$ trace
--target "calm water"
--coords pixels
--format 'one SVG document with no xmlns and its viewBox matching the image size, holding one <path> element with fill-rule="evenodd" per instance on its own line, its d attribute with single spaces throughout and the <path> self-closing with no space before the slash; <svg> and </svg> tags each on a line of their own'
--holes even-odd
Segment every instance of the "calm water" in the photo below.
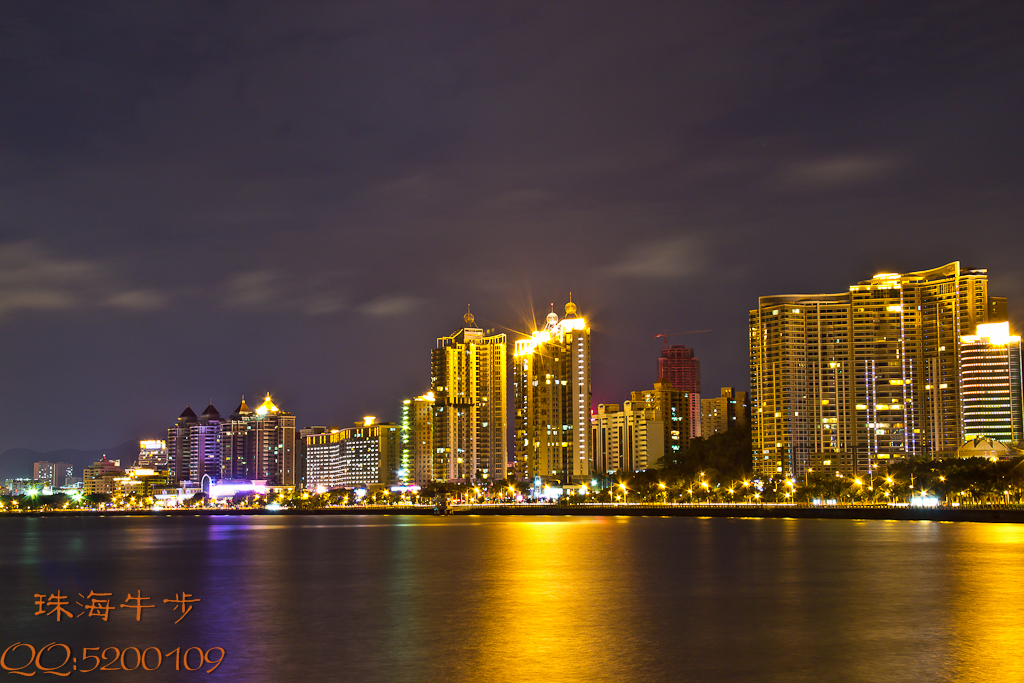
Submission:
<svg viewBox="0 0 1024 683">
<path fill-rule="evenodd" d="M 1024 526 L 995 524 L 662 518 L 301 517 L 86 518 L 0 519 L 0 648 L 22 640 L 40 647 L 52 641 L 67 643 L 79 658 L 83 647 L 224 647 L 228 656 L 214 674 L 176 672 L 167 660 L 157 672 L 72 674 L 71 679 L 117 680 L 378 681 L 1023 681 L 1024 663 L 1019 646 L 1024 620 Z M 118 604 L 138 590 L 156 604 L 136 623 L 134 610 L 118 609 L 108 619 L 35 617 L 34 593 L 56 593 L 113 592 Z M 184 591 L 202 599 L 182 622 L 161 599 Z M 24 648 L 13 660 L 17 666 L 29 656 Z"/>
</svg>

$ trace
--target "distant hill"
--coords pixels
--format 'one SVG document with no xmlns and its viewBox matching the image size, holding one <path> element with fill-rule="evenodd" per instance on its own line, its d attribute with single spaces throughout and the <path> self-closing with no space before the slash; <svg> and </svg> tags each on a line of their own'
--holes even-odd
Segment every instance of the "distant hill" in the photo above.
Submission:
<svg viewBox="0 0 1024 683">
<path fill-rule="evenodd" d="M 126 467 L 134 463 L 138 455 L 139 446 L 137 441 L 130 441 L 108 449 L 88 450 L 64 449 L 47 452 L 39 452 L 25 448 L 14 448 L 0 453 L 0 480 L 21 477 L 31 477 L 33 472 L 33 463 L 40 461 L 65 462 L 74 465 L 74 476 L 81 477 L 85 468 L 98 460 L 105 454 L 109 460 L 120 460 L 122 466 Z"/>
</svg>

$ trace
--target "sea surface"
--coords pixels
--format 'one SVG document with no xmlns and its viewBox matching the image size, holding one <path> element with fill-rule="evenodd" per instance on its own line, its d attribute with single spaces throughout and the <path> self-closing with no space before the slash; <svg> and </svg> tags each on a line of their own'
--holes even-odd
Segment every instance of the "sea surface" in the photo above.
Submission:
<svg viewBox="0 0 1024 683">
<path fill-rule="evenodd" d="M 630 517 L 198 516 L 194 517 L 1 518 L 0 527 L 0 649 L 22 641 L 39 650 L 51 642 L 68 645 L 79 669 L 93 666 L 84 656 L 105 654 L 106 666 L 134 668 L 137 650 L 149 649 L 146 664 L 154 670 L 72 672 L 70 680 L 407 681 L 531 682 L 536 681 L 1024 681 L 1024 525 L 967 523 Z M 113 594 L 109 617 L 37 615 L 36 594 L 44 595 L 44 613 L 56 592 L 70 597 L 74 615 L 91 592 Z M 174 669 L 177 647 L 197 669 L 200 654 L 223 661 L 215 671 Z M 199 600 L 177 625 L 173 601 L 185 593 Z M 67 657 L 59 644 L 39 656 L 41 666 L 57 666 Z M 8 669 L 24 665 L 33 652 L 24 646 L 5 655 Z M 149 598 L 138 619 L 127 595 Z M 32 680 L 63 680 L 38 673 Z M 1 672 L 3 680 L 26 680 Z"/>
</svg>

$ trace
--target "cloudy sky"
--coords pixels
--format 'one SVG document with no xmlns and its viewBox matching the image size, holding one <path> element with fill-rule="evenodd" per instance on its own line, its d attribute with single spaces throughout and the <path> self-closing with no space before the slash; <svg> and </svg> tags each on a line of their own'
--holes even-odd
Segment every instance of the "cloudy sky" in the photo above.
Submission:
<svg viewBox="0 0 1024 683">
<path fill-rule="evenodd" d="M 0 9 L 0 446 L 99 448 L 142 437 L 158 437 L 187 404 L 232 410 L 240 398 L 269 392 L 303 424 L 345 424 L 367 414 L 394 419 L 401 399 L 426 390 L 433 340 L 458 328 L 467 303 L 483 325 L 512 332 L 571 296 L 593 325 L 594 402 L 615 402 L 654 381 L 659 331 L 712 330 L 672 339 L 697 348 L 706 395 L 724 384 L 747 388 L 746 314 L 759 295 L 844 289 L 878 271 L 919 270 L 955 260 L 989 269 L 992 293 L 1008 296 L 1012 319 L 1024 317 L 1024 13 L 1017 2 L 555 2 L 247 2 L 4 3 Z"/>
</svg>

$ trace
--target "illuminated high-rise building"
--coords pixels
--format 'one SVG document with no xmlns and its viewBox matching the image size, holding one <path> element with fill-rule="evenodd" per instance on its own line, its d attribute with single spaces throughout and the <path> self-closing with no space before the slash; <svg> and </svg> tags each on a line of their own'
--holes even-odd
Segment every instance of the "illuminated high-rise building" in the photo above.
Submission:
<svg viewBox="0 0 1024 683">
<path fill-rule="evenodd" d="M 960 443 L 959 359 L 960 339 L 1000 310 L 1000 300 L 987 297 L 987 271 L 963 269 L 957 261 L 931 270 L 908 273 L 882 273 L 850 287 L 848 293 L 760 297 L 758 308 L 750 312 L 751 410 L 755 472 L 760 476 L 801 476 L 823 454 L 839 472 L 867 473 L 896 459 L 953 453 Z"/>
<path fill-rule="evenodd" d="M 626 401 L 621 409 L 617 404 L 599 404 L 595 415 L 591 418 L 594 467 L 595 473 L 633 472 L 655 467 L 664 458 L 664 419 L 660 411 L 649 407 L 646 402 Z"/>
<path fill-rule="evenodd" d="M 689 399 L 689 414 L 688 419 L 689 431 L 688 438 L 694 438 L 702 436 L 702 431 L 700 407 L 701 396 L 700 363 L 693 350 L 683 345 L 667 345 L 661 352 L 658 362 L 658 380 L 665 379 L 677 390 L 685 392 Z"/>
<path fill-rule="evenodd" d="M 506 478 L 507 458 L 506 432 L 507 356 L 507 338 L 505 334 L 487 335 L 483 329 L 475 327 L 474 315 L 467 313 L 464 317 L 465 327 L 449 336 L 440 338 L 431 354 L 431 388 L 434 400 L 432 429 L 436 479 L 444 478 L 451 481 L 500 480 Z"/>
<path fill-rule="evenodd" d="M 1022 412 L 1022 393 L 1021 336 L 1010 334 L 1008 321 L 978 325 L 976 334 L 961 336 L 960 352 L 961 441 L 981 438 L 1009 443 L 1024 441 L 1024 416 Z"/>
<path fill-rule="evenodd" d="M 374 417 L 367 417 L 350 428 L 313 427 L 301 430 L 307 454 L 307 489 L 322 491 L 346 487 L 364 487 L 374 485 L 392 486 L 404 483 L 400 473 L 403 455 L 403 431 L 401 426 L 390 423 L 377 423 Z"/>
<path fill-rule="evenodd" d="M 402 484 L 426 484 L 436 480 L 443 481 L 447 478 L 447 474 L 440 466 L 435 473 L 434 441 L 433 434 L 434 395 L 427 393 L 417 398 L 403 400 L 401 426 L 402 448 L 399 478 Z"/>
<path fill-rule="evenodd" d="M 195 422 L 190 425 L 189 443 L 190 453 L 189 480 L 199 483 L 206 474 L 215 479 L 220 478 L 223 454 L 223 438 L 222 429 L 224 422 L 219 412 L 211 403 Z"/>
<path fill-rule="evenodd" d="M 566 317 L 562 319 L 553 311 L 547 316 L 544 328 L 533 332 L 530 338 L 515 342 L 513 358 L 513 374 L 515 401 L 515 447 L 516 477 L 522 480 L 533 480 L 537 477 L 549 477 L 565 484 L 583 481 L 590 477 L 594 466 L 591 444 L 592 433 L 590 416 L 591 384 L 590 329 L 583 318 L 578 316 L 576 305 L 570 301 L 565 307 Z"/>
<path fill-rule="evenodd" d="M 290 413 L 282 411 L 273 403 L 269 392 L 262 403 L 254 410 L 249 408 L 243 398 L 240 404 L 224 425 L 224 465 L 222 474 L 223 478 L 258 480 L 281 486 L 295 486 L 295 417 Z"/>
<path fill-rule="evenodd" d="M 367 417 L 361 422 L 352 427 L 342 429 L 336 434 L 341 445 L 339 473 L 339 482 L 341 486 L 367 486 L 375 483 L 390 486 L 400 484 L 398 471 L 401 467 L 401 427 L 391 423 L 377 423 L 374 417 Z"/>
<path fill-rule="evenodd" d="M 321 426 L 315 426 L 300 430 L 300 438 L 304 443 L 306 458 L 306 489 L 324 491 L 341 487 L 342 446 L 340 429 Z"/>
<path fill-rule="evenodd" d="M 190 476 L 190 468 L 191 456 L 190 441 L 191 427 L 198 419 L 191 407 L 187 406 L 173 425 L 168 429 L 167 436 L 168 463 L 171 472 L 175 478 L 181 481 L 188 480 Z"/>
<path fill-rule="evenodd" d="M 33 464 L 33 479 L 37 481 L 44 481 L 54 490 L 66 485 L 73 477 L 73 465 L 69 463 L 58 462 L 40 461 Z"/>
<path fill-rule="evenodd" d="M 215 478 L 220 478 L 223 459 L 223 428 L 225 423 L 217 409 L 211 403 L 199 417 L 187 406 L 175 423 L 168 429 L 166 442 L 167 450 L 167 464 L 172 475 L 180 481 L 200 482 L 205 474 Z"/>
</svg>

